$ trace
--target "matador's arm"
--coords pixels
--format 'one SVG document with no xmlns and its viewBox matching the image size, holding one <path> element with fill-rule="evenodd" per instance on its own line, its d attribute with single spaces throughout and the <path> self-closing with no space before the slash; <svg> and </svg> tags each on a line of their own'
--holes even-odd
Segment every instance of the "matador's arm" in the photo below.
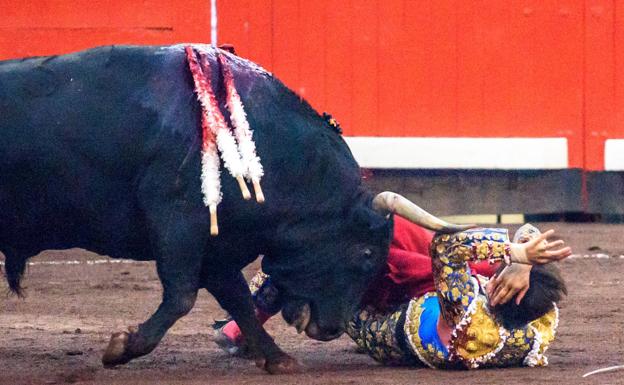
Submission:
<svg viewBox="0 0 624 385">
<path fill-rule="evenodd" d="M 460 322 L 468 307 L 476 295 L 478 283 L 471 276 L 468 261 L 477 261 L 488 260 L 492 262 L 502 260 L 510 260 L 512 256 L 512 250 L 513 244 L 508 240 L 506 229 L 477 229 L 448 235 L 435 235 L 431 245 L 432 267 L 436 288 L 440 302 L 442 315 L 450 327 Z"/>
</svg>

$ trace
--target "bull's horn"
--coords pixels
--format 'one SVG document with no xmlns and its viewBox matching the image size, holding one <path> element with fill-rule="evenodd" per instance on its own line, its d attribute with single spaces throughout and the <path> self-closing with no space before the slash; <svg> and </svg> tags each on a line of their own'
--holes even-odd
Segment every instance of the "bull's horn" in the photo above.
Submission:
<svg viewBox="0 0 624 385">
<path fill-rule="evenodd" d="M 392 213 L 396 214 L 408 220 L 413 223 L 434 231 L 444 233 L 451 233 L 463 231 L 477 226 L 473 224 L 464 225 L 452 224 L 447 222 L 427 212 L 406 198 L 396 193 L 387 191 L 378 194 L 373 200 L 372 204 L 374 210 L 384 215 Z"/>
</svg>

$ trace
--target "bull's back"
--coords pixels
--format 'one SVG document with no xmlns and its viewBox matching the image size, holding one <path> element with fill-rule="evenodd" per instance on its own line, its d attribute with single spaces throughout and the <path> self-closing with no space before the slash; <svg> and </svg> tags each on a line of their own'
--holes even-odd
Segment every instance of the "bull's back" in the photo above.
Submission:
<svg viewBox="0 0 624 385">
<path fill-rule="evenodd" d="M 69 55 L 4 62 L 0 63 L 0 222 L 0 251 L 5 244 L 30 245 L 35 253 L 41 249 L 80 246 L 113 256 L 144 257 L 149 254 L 149 233 L 153 230 L 146 215 L 154 214 L 153 223 L 167 223 L 166 205 L 181 203 L 201 217 L 197 222 L 204 223 L 206 211 L 201 202 L 199 149 L 200 141 L 199 108 L 182 46 L 167 47 L 104 47 Z M 263 181 L 267 202 L 261 206 L 240 199 L 238 188 L 232 178 L 222 177 L 223 197 L 220 225 L 224 234 L 234 234 L 244 225 L 251 239 L 274 238 L 283 217 L 318 216 L 326 211 L 338 212 L 351 203 L 360 183 L 359 169 L 343 140 L 308 104 L 265 71 L 245 60 L 229 56 L 229 62 L 251 126 L 259 155 L 265 170 Z M 212 71 L 212 81 L 217 97 L 223 99 L 219 71 Z M 227 250 L 231 243 L 222 236 L 210 242 L 220 251 Z M 215 68 L 214 50 L 203 46 Z M 306 204 L 284 205 L 292 200 Z"/>
<path fill-rule="evenodd" d="M 25 152 L 40 152 L 42 157 L 50 155 L 47 160 L 57 161 L 60 155 L 72 156 L 76 153 L 84 152 L 102 162 L 99 166 L 106 166 L 137 146 L 155 123 L 158 111 L 141 106 L 150 91 L 150 79 L 158 68 L 157 63 L 151 63 L 151 55 L 147 48 L 132 48 L 102 47 L 69 55 L 46 57 L 0 62 L 0 144 L 3 158 L 13 155 L 10 159 L 22 158 Z"/>
<path fill-rule="evenodd" d="M 157 55 L 158 47 L 102 47 L 69 55 L 0 62 L 0 208 L 0 249 L 7 245 L 20 249 L 29 248 L 28 252 L 37 252 L 41 249 L 79 246 L 114 255 L 149 258 L 149 249 L 142 207 L 136 196 L 142 179 L 164 136 L 171 135 L 167 113 L 176 97 L 168 88 L 179 89 L 181 80 L 171 80 L 170 57 Z"/>
</svg>

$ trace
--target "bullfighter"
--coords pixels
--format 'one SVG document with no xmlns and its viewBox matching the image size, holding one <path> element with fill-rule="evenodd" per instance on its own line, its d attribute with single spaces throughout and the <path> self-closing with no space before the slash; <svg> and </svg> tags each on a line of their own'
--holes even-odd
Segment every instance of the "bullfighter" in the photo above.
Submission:
<svg viewBox="0 0 624 385">
<path fill-rule="evenodd" d="M 546 238 L 553 234 L 552 230 L 542 234 L 535 227 L 524 225 L 514 238 L 518 242 L 509 242 L 505 229 L 476 229 L 449 235 L 435 235 L 430 250 L 435 290 L 414 298 L 398 307 L 388 311 L 366 308 L 359 310 L 346 329 L 356 343 L 378 361 L 389 364 L 427 365 L 434 368 L 471 369 L 482 367 L 529 366 L 542 366 L 548 363 L 544 353 L 554 338 L 558 322 L 558 310 L 556 304 L 566 292 L 565 285 L 555 266 L 547 263 L 565 258 L 571 253 L 570 248 L 563 247 L 563 241 L 548 242 Z M 492 279 L 472 275 L 468 260 L 506 260 L 505 265 L 499 267 L 498 274 Z M 508 287 L 500 287 L 496 282 L 507 274 L 513 276 Z M 508 291 L 516 291 L 516 301 L 510 301 Z"/>
<path fill-rule="evenodd" d="M 528 224 L 520 228 L 514 238 L 514 242 L 509 242 L 505 229 L 479 229 L 448 236 L 440 235 L 434 238 L 431 233 L 395 215 L 395 231 L 385 271 L 372 283 L 359 311 L 346 330 L 362 350 L 383 363 L 475 368 L 480 366 L 543 365 L 548 362 L 543 354 L 554 335 L 558 316 L 555 303 L 565 292 L 565 286 L 554 266 L 531 266 L 535 264 L 563 258 L 570 254 L 570 248 L 553 249 L 563 245 L 562 240 L 551 243 L 545 240 L 552 232 L 542 234 L 534 227 Z M 270 283 L 270 277 L 260 273 L 252 279 L 250 287 L 254 295 L 258 318 L 264 322 L 280 310 L 279 291 Z M 244 353 L 244 340 L 236 324 L 232 321 L 218 329 L 217 343 L 232 354 Z M 508 265 L 511 259 L 521 262 Z M 506 263 L 496 262 L 502 258 L 507 259 Z M 523 314 L 534 319 L 522 319 Z M 508 302 L 515 297 L 514 303 Z"/>
</svg>

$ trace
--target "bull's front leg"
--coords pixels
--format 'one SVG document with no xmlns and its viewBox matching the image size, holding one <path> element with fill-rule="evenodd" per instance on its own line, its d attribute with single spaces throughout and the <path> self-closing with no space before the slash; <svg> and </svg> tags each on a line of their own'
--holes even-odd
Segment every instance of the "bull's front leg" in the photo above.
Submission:
<svg viewBox="0 0 624 385">
<path fill-rule="evenodd" d="M 271 374 L 286 374 L 300 371 L 300 366 L 296 360 L 284 352 L 277 346 L 272 338 L 264 329 L 256 317 L 250 291 L 242 273 L 234 272 L 225 274 L 208 272 L 202 276 L 202 284 L 215 298 L 219 303 L 232 317 L 236 321 L 244 336 L 251 356 L 256 360 L 257 365 L 262 367 Z"/>
</svg>

